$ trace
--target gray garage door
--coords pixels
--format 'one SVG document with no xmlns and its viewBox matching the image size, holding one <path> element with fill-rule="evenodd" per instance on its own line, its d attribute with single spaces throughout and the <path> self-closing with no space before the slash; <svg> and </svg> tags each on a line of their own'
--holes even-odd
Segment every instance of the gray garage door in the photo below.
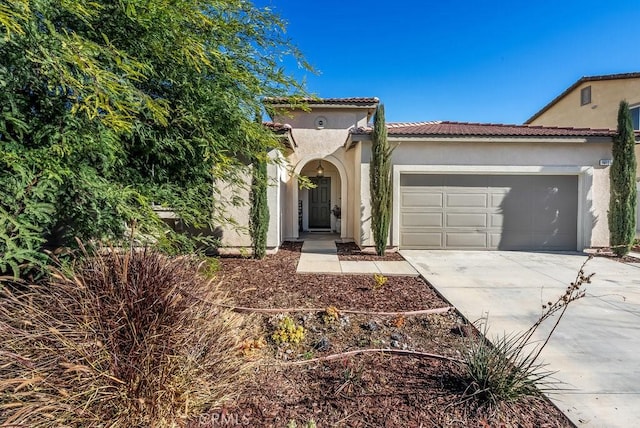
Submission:
<svg viewBox="0 0 640 428">
<path fill-rule="evenodd" d="M 400 247 L 408 249 L 533 250 L 576 250 L 577 241 L 577 207 L 578 203 L 577 176 L 470 175 L 402 174 L 401 178 L 400 223 Z"/>
</svg>

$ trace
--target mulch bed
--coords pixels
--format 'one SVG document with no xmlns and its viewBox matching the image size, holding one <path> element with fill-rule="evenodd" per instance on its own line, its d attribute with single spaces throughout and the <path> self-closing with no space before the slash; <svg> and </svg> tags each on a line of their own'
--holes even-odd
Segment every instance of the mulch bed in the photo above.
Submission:
<svg viewBox="0 0 640 428">
<path fill-rule="evenodd" d="M 405 259 L 397 252 L 387 251 L 384 256 L 379 256 L 371 252 L 363 252 L 357 244 L 351 242 L 349 243 L 336 243 L 339 260 L 344 261 L 401 261 Z"/>
<path fill-rule="evenodd" d="M 305 328 L 305 339 L 299 344 L 276 345 L 270 337 L 279 319 L 275 314 L 257 314 L 267 345 L 254 354 L 258 364 L 245 393 L 221 412 L 235 417 L 237 424 L 229 423 L 224 426 L 286 427 L 293 420 L 300 428 L 313 419 L 319 427 L 465 427 L 472 426 L 569 427 L 573 425 L 556 408 L 543 398 L 527 398 L 496 409 L 481 405 L 464 395 L 465 387 L 458 363 L 446 360 L 373 353 L 297 365 L 287 363 L 359 349 L 384 348 L 424 352 L 457 358 L 466 338 L 460 331 L 465 321 L 455 312 L 406 317 L 340 313 L 337 318 L 327 317 L 327 311 L 319 311 L 290 313 L 297 324 Z M 285 243 L 278 253 L 259 260 L 221 258 L 220 284 L 239 306 L 263 308 L 327 308 L 334 305 L 338 310 L 407 311 L 449 306 L 423 279 L 408 277 L 390 277 L 382 287 L 375 288 L 372 275 L 333 276 L 329 275 L 297 275 L 295 271 L 302 243 Z"/>
<path fill-rule="evenodd" d="M 607 247 L 595 248 L 594 251 L 589 253 L 596 257 L 601 257 L 624 263 L 640 263 L 640 259 L 627 255 L 620 257 L 615 254 L 610 248 Z M 636 247 L 632 247 L 632 251 L 636 252 L 640 252 L 640 248 Z"/>
</svg>

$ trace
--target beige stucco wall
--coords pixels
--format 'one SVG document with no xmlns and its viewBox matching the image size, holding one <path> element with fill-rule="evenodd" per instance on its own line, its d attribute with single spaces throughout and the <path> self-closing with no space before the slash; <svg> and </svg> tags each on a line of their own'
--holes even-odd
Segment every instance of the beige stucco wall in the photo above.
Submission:
<svg viewBox="0 0 640 428">
<path fill-rule="evenodd" d="M 291 125 L 293 137 L 297 144 L 295 151 L 286 157 L 293 174 L 289 174 L 282 197 L 286 207 L 283 213 L 283 239 L 295 239 L 299 237 L 298 222 L 298 201 L 303 199 L 303 216 L 307 218 L 307 191 L 299 188 L 296 174 L 315 177 L 317 164 L 321 160 L 327 176 L 332 178 L 331 197 L 331 206 L 339 205 L 342 211 L 341 228 L 341 237 L 346 240 L 354 239 L 358 229 L 355 215 L 357 206 L 354 201 L 356 176 L 353 165 L 356 161 L 354 154 L 345 150 L 344 144 L 349 134 L 349 130 L 354 127 L 366 126 L 368 110 L 364 108 L 319 107 L 308 111 L 296 111 L 272 117 L 274 121 Z M 318 129 L 315 124 L 318 117 L 324 118 L 324 128 Z M 332 215 L 332 228 L 335 228 L 335 219 Z"/>
<path fill-rule="evenodd" d="M 441 141 L 415 141 L 405 140 L 391 140 L 392 145 L 400 143 L 393 153 L 394 171 L 420 171 L 431 173 L 481 174 L 485 173 L 532 174 L 572 174 L 585 176 L 579 181 L 587 187 L 582 190 L 582 210 L 584 246 L 608 246 L 608 234 L 607 215 L 609 195 L 608 167 L 599 167 L 599 159 L 609 159 L 611 155 L 611 143 L 534 143 L 483 141 L 463 142 Z M 369 200 L 368 171 L 370 159 L 370 142 L 361 143 L 362 177 L 360 196 L 363 202 Z M 361 218 L 363 228 L 361 246 L 373 246 L 370 228 L 370 212 L 365 209 Z M 396 206 L 392 222 L 391 244 L 397 245 L 398 239 L 393 233 L 399 229 Z M 398 175 L 394 173 L 394 180 L 397 181 Z M 399 184 L 394 181 L 394 188 Z"/>
<path fill-rule="evenodd" d="M 640 104 L 640 78 L 631 78 L 629 79 L 617 79 L 586 82 L 578 86 L 537 118 L 529 124 L 533 125 L 554 126 L 567 126 L 599 129 L 597 128 L 617 129 L 617 114 L 620 101 L 625 100 L 633 107 Z M 591 85 L 591 104 L 581 105 L 581 89 Z"/>
<path fill-rule="evenodd" d="M 249 222 L 250 204 L 249 206 L 251 176 L 249 172 L 244 175 L 244 186 L 235 186 L 225 183 L 219 183 L 218 206 L 224 207 L 224 214 L 230 221 L 223 223 L 220 227 L 222 234 L 222 247 L 221 252 L 225 252 L 224 247 L 234 252 L 239 249 L 244 249 L 248 250 L 251 246 L 251 238 L 249 232 Z M 267 235 L 267 250 L 277 249 L 282 241 L 282 226 L 283 204 L 282 204 L 284 181 L 288 180 L 288 174 L 284 165 L 285 160 L 279 151 L 275 150 L 268 154 L 272 162 L 267 165 L 267 172 L 269 179 L 269 184 L 267 190 L 267 200 L 269 211 L 269 229 Z M 240 204 L 233 204 L 232 198 L 239 200 Z"/>
</svg>

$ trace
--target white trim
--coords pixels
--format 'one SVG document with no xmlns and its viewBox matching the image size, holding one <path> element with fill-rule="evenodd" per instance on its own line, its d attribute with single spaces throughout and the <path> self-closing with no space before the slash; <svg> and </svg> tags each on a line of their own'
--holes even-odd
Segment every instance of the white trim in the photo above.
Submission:
<svg viewBox="0 0 640 428">
<path fill-rule="evenodd" d="M 488 166 L 480 165 L 476 166 L 464 165 L 393 165 L 393 189 L 392 246 L 399 247 L 400 224 L 399 220 L 400 210 L 400 176 L 404 174 L 440 174 L 473 175 L 477 174 L 488 175 L 576 175 L 578 179 L 577 235 L 576 247 L 579 251 L 590 245 L 592 228 L 587 210 L 593 202 L 593 190 L 592 192 L 594 168 L 590 166 Z"/>
<path fill-rule="evenodd" d="M 307 164 L 315 160 L 320 160 L 328 162 L 335 166 L 338 171 L 341 184 L 341 188 L 340 201 L 349 201 L 346 169 L 340 160 L 336 157 L 332 155 L 307 155 L 297 163 L 294 169 L 294 174 L 298 175 Z M 292 211 L 291 223 L 294 239 L 299 238 L 298 223 L 298 210 L 299 188 L 296 181 L 293 186 L 292 196 L 290 200 Z M 341 204 L 341 217 L 344 219 L 348 218 L 348 204 Z M 340 235 L 343 239 L 347 237 L 347 227 L 342 227 Z M 331 194 L 332 207 L 337 199 L 336 194 Z M 332 193 L 335 185 L 332 182 Z"/>
</svg>

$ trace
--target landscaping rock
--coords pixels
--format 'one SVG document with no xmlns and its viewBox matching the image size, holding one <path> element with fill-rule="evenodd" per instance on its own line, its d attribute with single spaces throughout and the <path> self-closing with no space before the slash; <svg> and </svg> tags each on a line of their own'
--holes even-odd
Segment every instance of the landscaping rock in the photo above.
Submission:
<svg viewBox="0 0 640 428">
<path fill-rule="evenodd" d="M 395 332 L 390 335 L 390 338 L 395 341 L 399 341 L 403 340 L 403 338 L 402 334 Z"/>
<path fill-rule="evenodd" d="M 314 346 L 314 350 L 315 349 L 322 352 L 322 351 L 326 351 L 330 349 L 331 348 L 331 344 L 330 340 L 326 337 L 322 337 Z"/>
<path fill-rule="evenodd" d="M 368 321 L 368 322 L 361 325 L 361 328 L 368 331 L 375 331 L 379 330 L 380 327 L 379 326 L 375 321 Z"/>
</svg>

